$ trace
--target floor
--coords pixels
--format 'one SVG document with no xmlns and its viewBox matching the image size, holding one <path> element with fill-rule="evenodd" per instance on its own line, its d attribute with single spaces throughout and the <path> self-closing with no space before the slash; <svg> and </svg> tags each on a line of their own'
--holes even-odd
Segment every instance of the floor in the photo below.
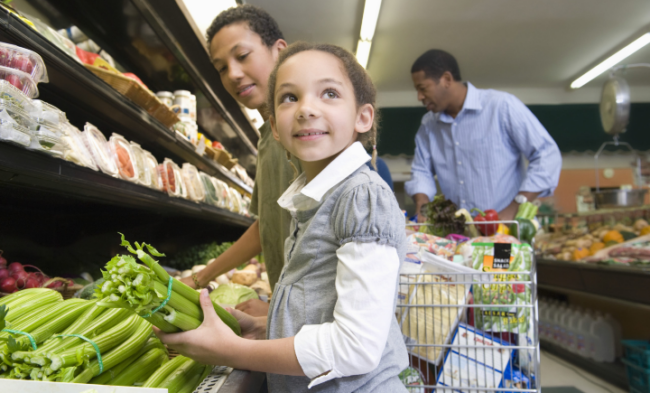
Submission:
<svg viewBox="0 0 650 393">
<path fill-rule="evenodd" d="M 608 383 L 589 373 L 568 363 L 561 359 L 542 350 L 541 358 L 542 393 L 626 393 L 626 391 Z"/>
</svg>

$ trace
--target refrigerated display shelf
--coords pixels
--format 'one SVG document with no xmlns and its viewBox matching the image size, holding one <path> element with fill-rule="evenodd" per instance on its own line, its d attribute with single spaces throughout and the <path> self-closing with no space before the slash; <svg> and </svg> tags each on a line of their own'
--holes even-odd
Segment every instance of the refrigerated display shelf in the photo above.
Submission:
<svg viewBox="0 0 650 393">
<path fill-rule="evenodd" d="M 192 149 L 176 139 L 175 133 L 88 70 L 81 64 L 70 57 L 36 31 L 0 7 L 0 40 L 21 46 L 39 53 L 46 62 L 50 83 L 38 85 L 42 99 L 65 111 L 71 120 L 80 119 L 74 125 L 83 127 L 83 122 L 88 121 L 94 122 L 104 133 L 116 132 L 138 143 L 158 156 L 170 156 L 179 160 L 191 163 L 204 172 L 219 178 L 247 193 L 252 193 L 252 189 L 227 169 L 206 157 L 200 156 Z"/>
<path fill-rule="evenodd" d="M 650 267 L 630 266 L 612 266 L 542 259 L 537 259 L 538 284 L 543 287 L 553 287 L 577 291 L 644 304 L 650 304 Z"/>
<path fill-rule="evenodd" d="M 23 190 L 36 188 L 41 192 L 63 195 L 67 197 L 161 213 L 202 219 L 242 227 L 248 227 L 253 223 L 253 219 L 221 208 L 203 203 L 197 203 L 184 199 L 171 197 L 162 192 L 123 180 L 62 160 L 4 143 L 0 143 L 0 187 L 19 188 Z M 42 204 L 47 204 L 47 200 L 43 200 Z"/>
</svg>

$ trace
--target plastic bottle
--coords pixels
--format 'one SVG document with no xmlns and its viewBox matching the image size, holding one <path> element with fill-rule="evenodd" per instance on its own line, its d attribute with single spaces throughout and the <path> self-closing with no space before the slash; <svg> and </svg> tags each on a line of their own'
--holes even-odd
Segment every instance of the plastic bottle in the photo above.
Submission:
<svg viewBox="0 0 650 393">
<path fill-rule="evenodd" d="M 610 315 L 612 314 L 606 314 L 605 317 L 606 321 L 612 326 L 614 332 L 615 344 L 615 355 L 617 359 L 623 356 L 622 335 L 622 329 L 621 325 L 615 318 Z"/>
<path fill-rule="evenodd" d="M 593 322 L 594 322 L 587 309 L 583 312 L 578 324 L 577 349 L 577 353 L 582 356 L 586 358 L 592 358 L 593 339 L 591 335 L 591 326 Z"/>
<path fill-rule="evenodd" d="M 615 338 L 614 331 L 612 327 L 603 315 L 597 315 L 595 320 L 591 326 L 591 333 L 595 341 L 595 345 L 594 360 L 601 362 L 605 362 L 612 363 L 615 359 Z"/>
<path fill-rule="evenodd" d="M 563 304 L 559 304 L 555 309 L 552 315 L 552 323 L 553 335 L 551 341 L 556 344 L 561 345 L 561 316 L 566 310 L 566 306 Z"/>
<path fill-rule="evenodd" d="M 539 339 L 542 340 L 548 341 L 548 331 L 549 327 L 548 314 L 550 305 L 546 300 L 542 300 L 539 304 Z"/>
<path fill-rule="evenodd" d="M 578 353 L 578 337 L 580 333 L 579 324 L 583 314 L 581 309 L 577 308 L 574 312 L 569 321 L 569 332 L 570 342 L 568 347 L 569 351 L 574 353 Z"/>
</svg>

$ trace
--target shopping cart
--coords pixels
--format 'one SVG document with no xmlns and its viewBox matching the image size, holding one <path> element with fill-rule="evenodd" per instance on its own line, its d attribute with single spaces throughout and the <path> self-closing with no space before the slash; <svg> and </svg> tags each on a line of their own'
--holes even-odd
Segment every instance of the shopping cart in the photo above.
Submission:
<svg viewBox="0 0 650 393">
<path fill-rule="evenodd" d="M 414 393 L 445 392 L 541 392 L 540 381 L 536 268 L 531 246 L 516 249 L 525 250 L 529 263 L 524 270 L 518 268 L 513 270 L 486 268 L 466 267 L 429 254 L 433 264 L 417 273 L 401 271 L 396 312 L 408 351 L 410 367 L 400 374 L 409 391 Z M 480 250 L 474 249 L 473 258 L 481 259 Z M 489 222 L 490 223 L 517 224 L 513 221 Z M 407 224 L 407 226 L 423 226 L 423 224 Z M 525 257 L 522 251 L 517 256 Z"/>
</svg>

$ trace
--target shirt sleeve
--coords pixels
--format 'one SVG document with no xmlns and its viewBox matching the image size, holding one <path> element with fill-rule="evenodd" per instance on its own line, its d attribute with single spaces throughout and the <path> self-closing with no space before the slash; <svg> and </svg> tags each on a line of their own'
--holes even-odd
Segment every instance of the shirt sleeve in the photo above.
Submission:
<svg viewBox="0 0 650 393">
<path fill-rule="evenodd" d="M 303 326 L 295 337 L 295 350 L 297 358 L 306 376 L 312 380 L 308 388 L 336 378 L 365 374 L 375 369 L 379 363 L 385 347 L 392 319 L 398 271 L 400 263 L 396 248 L 386 244 L 359 242 L 350 242 L 341 246 L 337 251 L 338 262 L 335 285 L 338 299 L 334 311 L 334 321 L 330 323 Z"/>
<path fill-rule="evenodd" d="M 502 108 L 502 120 L 512 144 L 525 156 L 529 163 L 526 176 L 519 189 L 522 192 L 540 192 L 540 197 L 551 196 L 558 184 L 562 165 L 562 159 L 558 146 L 544 127 L 529 109 L 519 100 L 511 95 Z"/>
<path fill-rule="evenodd" d="M 431 202 L 437 192 L 434 176 L 435 174 L 428 142 L 427 127 L 424 120 L 416 135 L 415 141 L 416 145 L 411 170 L 411 179 L 405 183 L 405 191 L 411 196 L 420 193 L 426 194 Z"/>
</svg>

